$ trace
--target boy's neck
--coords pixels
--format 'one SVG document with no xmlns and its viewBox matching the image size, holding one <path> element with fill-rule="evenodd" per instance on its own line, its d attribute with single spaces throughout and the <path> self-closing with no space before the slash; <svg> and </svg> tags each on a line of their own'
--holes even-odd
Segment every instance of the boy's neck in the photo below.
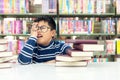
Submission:
<svg viewBox="0 0 120 80">
<path fill-rule="evenodd" d="M 49 42 L 48 40 L 48 43 L 44 44 L 39 44 L 39 46 L 44 47 L 46 47 L 52 44 L 53 40 L 52 38 Z"/>
</svg>

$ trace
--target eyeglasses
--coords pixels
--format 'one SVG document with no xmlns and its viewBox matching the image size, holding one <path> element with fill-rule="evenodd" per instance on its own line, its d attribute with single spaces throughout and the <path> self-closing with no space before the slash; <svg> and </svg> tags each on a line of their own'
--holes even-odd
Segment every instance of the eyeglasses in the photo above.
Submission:
<svg viewBox="0 0 120 80">
<path fill-rule="evenodd" d="M 39 30 L 44 33 L 48 31 L 49 28 L 50 30 L 50 27 L 42 26 L 37 26 L 38 29 L 36 30 Z"/>
</svg>

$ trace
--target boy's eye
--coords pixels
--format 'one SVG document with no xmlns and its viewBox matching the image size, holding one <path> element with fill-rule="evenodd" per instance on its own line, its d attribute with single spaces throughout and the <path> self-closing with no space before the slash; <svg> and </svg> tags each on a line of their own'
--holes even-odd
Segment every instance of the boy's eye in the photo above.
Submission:
<svg viewBox="0 0 120 80">
<path fill-rule="evenodd" d="M 38 30 L 40 30 L 42 32 L 47 32 L 48 30 L 49 28 L 50 30 L 50 27 L 42 26 L 38 26 Z"/>
<path fill-rule="evenodd" d="M 41 29 L 46 29 L 46 27 L 44 26 L 42 27 L 38 27 Z"/>
</svg>

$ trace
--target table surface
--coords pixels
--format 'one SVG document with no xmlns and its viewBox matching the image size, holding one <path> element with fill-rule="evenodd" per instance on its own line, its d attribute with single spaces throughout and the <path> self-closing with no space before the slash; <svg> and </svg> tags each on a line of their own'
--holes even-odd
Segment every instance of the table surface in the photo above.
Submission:
<svg viewBox="0 0 120 80">
<path fill-rule="evenodd" d="M 15 65 L 11 68 L 4 69 L 0 69 L 0 80 L 120 80 L 120 63 L 118 62 L 103 62 L 99 63 L 95 62 L 97 63 L 93 62 L 95 63 L 89 63 L 87 67 L 55 67 L 55 64 L 46 64 L 42 63 L 26 65 L 21 65 L 17 64 Z"/>
</svg>

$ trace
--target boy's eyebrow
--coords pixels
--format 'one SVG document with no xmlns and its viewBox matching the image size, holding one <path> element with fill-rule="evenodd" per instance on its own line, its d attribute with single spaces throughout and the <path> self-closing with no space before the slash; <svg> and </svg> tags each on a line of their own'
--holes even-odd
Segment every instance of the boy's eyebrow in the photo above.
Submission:
<svg viewBox="0 0 120 80">
<path fill-rule="evenodd" d="M 49 26 L 43 25 L 40 26 L 44 26 L 48 27 Z M 39 25 L 38 24 L 38 26 L 39 26 Z"/>
</svg>

